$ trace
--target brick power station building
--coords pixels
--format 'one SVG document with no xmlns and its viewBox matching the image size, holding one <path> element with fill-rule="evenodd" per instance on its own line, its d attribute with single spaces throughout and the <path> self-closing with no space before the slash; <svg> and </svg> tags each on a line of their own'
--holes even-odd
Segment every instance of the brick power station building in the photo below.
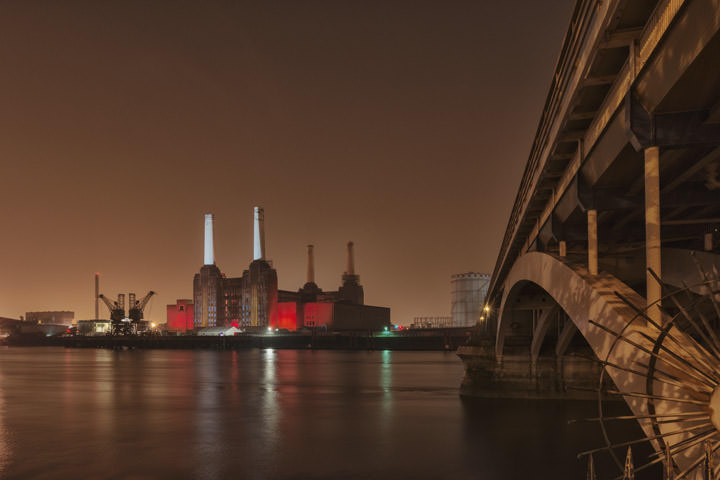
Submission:
<svg viewBox="0 0 720 480">
<path fill-rule="evenodd" d="M 215 264 L 213 234 L 213 215 L 205 214 L 204 264 L 194 278 L 193 287 L 193 301 L 178 300 L 176 305 L 168 305 L 168 330 L 175 331 L 221 326 L 236 326 L 251 331 L 263 331 L 269 328 L 293 330 L 304 328 L 321 328 L 331 330 L 381 330 L 390 325 L 390 308 L 364 305 L 364 292 L 354 268 L 353 243 L 348 243 L 346 271 L 342 276 L 342 283 L 337 291 L 322 291 L 314 281 L 314 260 L 313 245 L 307 247 L 307 282 L 297 291 L 278 290 L 278 274 L 265 257 L 264 213 L 262 208 L 254 207 L 254 251 L 253 260 L 241 277 L 227 278 Z M 192 315 L 192 326 L 187 322 Z"/>
</svg>

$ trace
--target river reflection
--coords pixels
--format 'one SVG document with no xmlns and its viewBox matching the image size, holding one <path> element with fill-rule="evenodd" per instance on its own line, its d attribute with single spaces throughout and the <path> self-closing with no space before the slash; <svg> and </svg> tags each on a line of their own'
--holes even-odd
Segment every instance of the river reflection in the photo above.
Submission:
<svg viewBox="0 0 720 480">
<path fill-rule="evenodd" d="M 6 416 L 4 395 L 5 396 L 3 385 L 7 384 L 6 383 L 1 372 L 0 373 L 0 479 L 2 477 L 11 454 L 8 438 L 8 433 L 5 426 L 5 420 Z"/>
<path fill-rule="evenodd" d="M 179 478 L 221 479 L 450 478 L 457 479 L 584 478 L 584 466 L 574 458 L 581 447 L 600 445 L 592 427 L 567 426 L 567 418 L 593 416 L 594 404 L 460 400 L 457 389 L 462 375 L 462 365 L 454 354 L 437 352 L 359 352 L 287 350 L 209 351 L 140 351 L 70 350 L 51 348 L 0 348 L 0 478 L 174 479 Z"/>
</svg>

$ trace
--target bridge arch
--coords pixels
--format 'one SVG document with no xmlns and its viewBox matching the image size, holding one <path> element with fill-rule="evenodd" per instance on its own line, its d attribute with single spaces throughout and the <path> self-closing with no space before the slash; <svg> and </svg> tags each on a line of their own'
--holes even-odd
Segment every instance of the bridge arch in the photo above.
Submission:
<svg viewBox="0 0 720 480">
<path fill-rule="evenodd" d="M 527 285 L 534 284 L 548 294 L 567 315 L 588 342 L 598 358 L 604 358 L 609 344 L 607 334 L 587 321 L 592 319 L 615 331 L 621 330 L 623 326 L 635 316 L 635 311 L 619 299 L 616 292 L 641 309 L 647 301 L 615 276 L 602 272 L 596 275 L 590 275 L 585 265 L 569 263 L 566 257 L 559 257 L 545 252 L 528 252 L 517 260 L 505 281 L 496 330 L 495 354 L 501 359 L 504 352 L 505 338 L 511 319 L 511 305 Z M 663 265 L 664 279 L 669 285 L 682 286 L 684 280 L 695 277 L 699 283 L 698 267 L 710 272 L 720 264 L 720 256 L 712 253 L 675 249 L 663 249 Z M 700 287 L 692 286 L 692 290 L 700 291 Z"/>
<path fill-rule="evenodd" d="M 571 263 L 560 257 L 542 252 L 528 252 L 518 259 L 506 277 L 496 330 L 495 351 L 497 360 L 502 362 L 506 332 L 511 316 L 509 312 L 514 297 L 525 286 L 531 283 L 543 289 L 564 312 L 590 346 L 597 358 L 605 360 L 612 347 L 611 361 L 623 365 L 630 365 L 636 362 L 647 363 L 648 354 L 621 341 L 612 348 L 614 337 L 588 321 L 592 320 L 618 333 L 636 317 L 636 311 L 618 297 L 616 291 L 639 308 L 645 305 L 645 299 L 615 277 L 607 273 L 590 275 L 585 266 Z M 609 368 L 608 374 L 620 392 L 640 392 L 644 390 L 644 378 Z M 624 397 L 635 416 L 646 414 L 646 405 L 640 398 Z M 641 332 L 650 333 L 644 321 L 640 322 L 636 320 L 632 326 L 639 339 Z"/>
<path fill-rule="evenodd" d="M 513 297 L 520 293 L 523 287 L 531 283 L 543 289 L 564 311 L 599 359 L 626 366 L 647 365 L 650 358 L 648 353 L 625 342 L 616 342 L 614 346 L 615 337 L 592 323 L 591 320 L 614 332 L 626 330 L 623 336 L 647 347 L 642 334 L 652 336 L 658 333 L 642 319 L 636 319 L 636 311 L 618 297 L 617 292 L 634 305 L 642 309 L 646 300 L 611 274 L 601 272 L 591 276 L 585 266 L 571 263 L 560 257 L 541 252 L 529 252 L 520 257 L 515 263 L 506 278 L 497 324 L 495 347 L 496 358 L 502 361 L 505 334 Z M 646 380 L 644 376 L 630 374 L 622 370 L 611 367 L 606 370 L 618 390 L 634 414 L 639 416 L 648 415 L 647 402 L 632 393 L 645 392 Z M 688 410 L 687 405 L 668 402 L 661 402 L 655 405 L 656 412 L 677 414 Z M 688 394 L 684 390 L 668 385 L 655 384 L 656 390 L 670 397 L 680 398 Z M 654 433 L 648 421 L 637 420 L 641 427 L 650 438 Z M 689 343 L 682 333 L 673 328 L 672 334 L 687 347 Z M 674 459 L 681 465 L 687 465 L 691 455 Z M 662 432 L 668 432 L 672 425 L 668 424 L 660 427 Z M 657 450 L 660 444 L 652 443 Z M 676 441 L 689 437 L 684 435 Z"/>
<path fill-rule="evenodd" d="M 636 316 L 636 312 L 622 301 L 615 293 L 619 293 L 639 307 L 645 305 L 645 299 L 615 277 L 605 273 L 590 275 L 585 267 L 567 262 L 559 257 L 544 252 L 529 252 L 518 259 L 506 278 L 503 296 L 498 314 L 495 348 L 497 356 L 502 356 L 504 350 L 505 336 L 510 318 L 511 301 L 529 283 L 535 284 L 546 292 L 568 316 L 591 347 L 598 358 L 605 358 L 612 342 L 612 337 L 597 327 L 589 323 L 590 318 L 615 331 L 619 331 Z"/>
</svg>

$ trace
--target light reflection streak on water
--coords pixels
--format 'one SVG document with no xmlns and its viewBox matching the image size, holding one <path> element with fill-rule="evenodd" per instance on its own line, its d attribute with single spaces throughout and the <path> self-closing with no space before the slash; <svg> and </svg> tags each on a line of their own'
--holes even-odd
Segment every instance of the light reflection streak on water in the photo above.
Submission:
<svg viewBox="0 0 720 480">
<path fill-rule="evenodd" d="M 71 349 L 66 349 L 63 353 L 63 405 L 64 403 L 63 411 L 66 417 L 73 421 L 75 417 L 75 401 L 74 396 L 76 387 L 72 379 L 73 367 L 71 354 L 73 353 Z"/>
<path fill-rule="evenodd" d="M 393 377 L 392 373 L 392 352 L 389 350 L 383 350 L 382 353 L 380 367 L 380 382 L 383 392 L 381 403 L 382 403 L 381 411 L 382 413 L 382 429 L 387 429 L 392 418 L 393 397 L 392 392 Z"/>
<path fill-rule="evenodd" d="M 270 479 L 451 478 L 455 479 L 538 478 L 538 464 L 550 478 L 582 478 L 584 464 L 576 469 L 575 456 L 580 446 L 597 447 L 585 430 L 567 426 L 567 419 L 592 417 L 594 409 L 552 402 L 529 409 L 525 401 L 506 402 L 494 400 L 461 401 L 455 393 L 463 365 L 453 356 L 436 352 L 237 351 L 234 378 L 230 372 L 231 359 L 226 351 L 155 351 L 151 356 L 167 362 L 148 361 L 145 351 L 73 350 L 69 356 L 68 399 L 76 402 L 74 416 L 69 419 L 56 408 L 67 405 L 56 366 L 62 362 L 63 349 L 20 347 L 7 350 L 0 348 L 0 472 L 0 478 L 62 480 L 69 478 L 112 479 Z M 141 396 L 143 382 L 169 382 L 165 406 L 155 397 Z M 239 401 L 232 402 L 227 383 L 236 377 Z M 113 423 L 110 434 L 95 423 L 107 414 Z M 526 452 L 528 458 L 519 466 L 516 451 Z M 642 434 L 638 427 L 626 435 L 636 439 Z M 111 382 L 108 389 L 93 385 L 96 381 Z M 553 442 L 541 442 L 549 431 Z"/>
<path fill-rule="evenodd" d="M 3 386 L 5 383 L 4 378 L 0 372 L 0 478 L 8 463 L 11 454 L 8 436 L 9 436 L 5 426 L 5 403 Z"/>
<path fill-rule="evenodd" d="M 93 409 L 96 413 L 96 418 L 93 419 L 93 423 L 100 434 L 105 435 L 110 435 L 115 427 L 115 388 L 116 384 L 114 358 L 112 357 L 118 353 L 105 350 L 96 350 L 95 355 L 95 368 L 92 369 L 93 375 L 93 379 L 91 386 L 94 398 Z"/>
<path fill-rule="evenodd" d="M 240 366 L 238 362 L 238 354 L 237 350 L 233 350 L 232 355 L 230 375 L 231 395 L 232 405 L 237 405 L 240 398 L 238 384 L 240 379 L 239 374 L 239 370 Z"/>
<path fill-rule="evenodd" d="M 267 349 L 263 351 L 263 382 L 264 388 L 262 402 L 262 415 L 265 423 L 266 439 L 269 451 L 266 453 L 274 453 L 278 442 L 278 426 L 280 418 L 280 413 L 278 405 L 277 377 L 276 372 L 278 357 L 276 353 L 273 349 Z"/>
<path fill-rule="evenodd" d="M 195 368 L 197 391 L 197 401 L 198 405 L 195 418 L 196 429 L 195 444 L 196 464 L 198 471 L 194 478 L 212 479 L 220 478 L 218 467 L 222 462 L 220 420 L 219 416 L 222 411 L 218 396 L 218 391 L 221 380 L 218 374 L 218 368 L 217 357 L 210 352 L 203 352 L 195 364 Z"/>
</svg>

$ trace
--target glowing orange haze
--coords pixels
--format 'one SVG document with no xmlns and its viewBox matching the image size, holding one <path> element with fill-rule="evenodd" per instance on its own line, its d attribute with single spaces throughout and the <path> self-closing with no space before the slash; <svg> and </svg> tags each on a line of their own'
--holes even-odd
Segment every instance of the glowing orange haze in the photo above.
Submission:
<svg viewBox="0 0 720 480">
<path fill-rule="evenodd" d="M 27 310 L 71 309 L 79 319 L 93 317 L 93 272 L 101 271 L 103 293 L 159 291 L 149 308 L 150 320 L 164 322 L 164 304 L 192 295 L 192 276 L 202 263 L 203 212 L 216 213 L 216 256 L 219 267 L 229 275 L 240 275 L 252 257 L 251 207 L 256 203 L 265 206 L 268 255 L 278 270 L 281 289 L 296 289 L 305 281 L 304 245 L 315 243 L 316 281 L 323 289 L 336 289 L 343 271 L 345 241 L 355 240 L 358 272 L 369 304 L 391 306 L 395 323 L 409 323 L 415 315 L 449 314 L 449 276 L 455 272 L 491 270 L 541 110 L 555 60 L 573 2 L 467 2 L 397 1 L 341 2 L 329 1 L 240 4 L 225 2 L 2 2 L 0 9 L 3 107 L 0 111 L 0 159 L 2 163 L 0 265 L 0 316 L 19 316 Z"/>
</svg>

